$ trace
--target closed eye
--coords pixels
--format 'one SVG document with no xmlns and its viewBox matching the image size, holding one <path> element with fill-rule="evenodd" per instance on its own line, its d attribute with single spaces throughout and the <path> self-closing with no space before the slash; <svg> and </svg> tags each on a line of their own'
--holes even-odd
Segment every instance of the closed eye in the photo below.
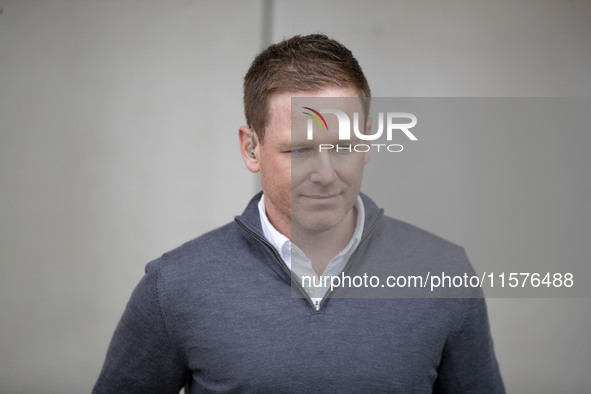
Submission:
<svg viewBox="0 0 591 394">
<path fill-rule="evenodd" d="M 285 153 L 287 153 L 291 154 L 293 156 L 302 156 L 307 154 L 311 152 L 311 149 L 308 147 L 294 147 L 292 148 Z"/>
</svg>

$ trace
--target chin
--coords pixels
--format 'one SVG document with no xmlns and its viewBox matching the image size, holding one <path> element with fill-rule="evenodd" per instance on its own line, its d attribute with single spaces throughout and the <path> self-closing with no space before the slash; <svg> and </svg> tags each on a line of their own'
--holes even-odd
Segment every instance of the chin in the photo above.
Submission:
<svg viewBox="0 0 591 394">
<path fill-rule="evenodd" d="M 328 231 L 332 229 L 338 225 L 342 220 L 342 218 L 319 218 L 317 216 L 308 220 L 297 220 L 294 222 L 298 222 L 300 228 L 307 230 L 309 232 L 316 232 L 318 233 Z"/>
</svg>

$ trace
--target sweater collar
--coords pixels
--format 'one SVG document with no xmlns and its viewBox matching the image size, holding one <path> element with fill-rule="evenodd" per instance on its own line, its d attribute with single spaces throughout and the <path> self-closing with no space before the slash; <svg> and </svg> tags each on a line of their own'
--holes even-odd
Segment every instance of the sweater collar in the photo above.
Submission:
<svg viewBox="0 0 591 394">
<path fill-rule="evenodd" d="M 264 239 L 263 231 L 261 225 L 258 207 L 258 203 L 263 192 L 259 192 L 253 196 L 242 214 L 234 219 L 242 223 L 259 236 Z M 365 209 L 365 219 L 364 223 L 363 238 L 374 225 L 375 221 L 380 217 L 383 212 L 383 209 L 379 208 L 374 201 L 370 199 L 367 195 L 360 193 L 361 198 Z"/>
</svg>

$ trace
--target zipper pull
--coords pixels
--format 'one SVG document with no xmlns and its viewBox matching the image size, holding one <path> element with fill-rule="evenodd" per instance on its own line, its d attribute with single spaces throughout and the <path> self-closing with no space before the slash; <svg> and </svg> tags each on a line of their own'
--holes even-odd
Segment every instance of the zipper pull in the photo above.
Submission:
<svg viewBox="0 0 591 394">
<path fill-rule="evenodd" d="M 314 304 L 316 311 L 318 311 L 320 307 L 319 302 L 317 299 L 315 302 L 315 306 Z"/>
</svg>

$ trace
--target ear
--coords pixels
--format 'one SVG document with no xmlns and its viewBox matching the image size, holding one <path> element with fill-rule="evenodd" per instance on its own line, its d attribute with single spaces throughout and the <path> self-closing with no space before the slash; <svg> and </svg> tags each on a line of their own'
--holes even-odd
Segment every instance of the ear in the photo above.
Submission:
<svg viewBox="0 0 591 394">
<path fill-rule="evenodd" d="M 243 126 L 239 128 L 239 137 L 240 149 L 242 157 L 248 170 L 254 173 L 260 172 L 259 155 L 259 144 L 255 133 L 251 131 L 247 126 Z M 251 152 L 254 151 L 254 154 Z"/>
</svg>

